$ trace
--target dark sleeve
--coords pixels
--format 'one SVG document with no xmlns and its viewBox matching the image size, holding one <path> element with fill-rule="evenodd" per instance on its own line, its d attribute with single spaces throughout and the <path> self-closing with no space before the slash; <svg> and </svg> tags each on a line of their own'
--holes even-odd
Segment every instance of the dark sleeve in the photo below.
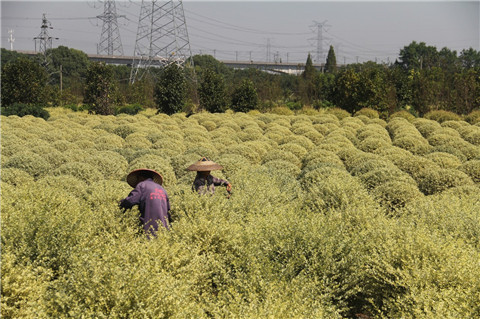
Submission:
<svg viewBox="0 0 480 319">
<path fill-rule="evenodd" d="M 214 185 L 217 186 L 225 186 L 229 184 L 230 183 L 226 180 L 225 180 L 211 176 L 214 178 L 212 180 Z"/>
<path fill-rule="evenodd" d="M 120 206 L 126 208 L 130 208 L 134 206 L 139 204 L 142 196 L 142 192 L 140 183 L 138 184 L 136 188 L 132 190 L 126 198 L 121 201 Z"/>
</svg>

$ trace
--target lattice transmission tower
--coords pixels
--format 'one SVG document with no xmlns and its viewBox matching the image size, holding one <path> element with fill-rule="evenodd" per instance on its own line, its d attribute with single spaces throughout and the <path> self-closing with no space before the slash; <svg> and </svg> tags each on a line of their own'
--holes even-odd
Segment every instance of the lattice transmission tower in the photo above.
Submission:
<svg viewBox="0 0 480 319">
<path fill-rule="evenodd" d="M 101 55 L 123 55 L 123 49 L 118 26 L 117 18 L 125 17 L 125 15 L 117 15 L 116 10 L 116 5 L 114 0 L 104 0 L 104 13 L 96 17 L 103 21 L 102 33 L 101 34 L 100 41 L 97 46 L 97 54 Z"/>
<path fill-rule="evenodd" d="M 52 29 L 51 24 L 48 20 L 47 20 L 45 12 L 42 17 L 42 21 L 41 30 L 40 34 L 36 37 L 34 37 L 35 45 L 35 52 L 40 52 L 44 55 L 44 59 L 43 63 L 44 65 L 48 64 L 47 57 L 47 53 L 49 49 L 52 49 L 52 43 L 53 39 L 57 39 L 59 38 L 54 38 L 49 35 L 48 30 L 48 29 Z M 37 51 L 37 42 L 39 50 Z"/>
<path fill-rule="evenodd" d="M 325 63 L 326 61 L 326 57 L 323 48 L 323 43 L 325 40 L 329 40 L 330 38 L 324 36 L 323 33 L 324 29 L 331 25 L 327 25 L 327 21 L 320 22 L 314 21 L 313 22 L 314 24 L 310 26 L 317 34 L 315 38 L 311 38 L 308 40 L 315 40 L 316 42 L 316 54 L 314 60 L 317 63 Z"/>
<path fill-rule="evenodd" d="M 142 0 L 133 60 L 130 78 L 130 82 L 133 83 L 144 75 L 150 67 L 164 67 L 174 63 L 180 66 L 184 66 L 187 64 L 192 64 L 192 57 L 187 28 L 182 1 L 156 1 L 158 0 L 146 1 Z"/>
</svg>

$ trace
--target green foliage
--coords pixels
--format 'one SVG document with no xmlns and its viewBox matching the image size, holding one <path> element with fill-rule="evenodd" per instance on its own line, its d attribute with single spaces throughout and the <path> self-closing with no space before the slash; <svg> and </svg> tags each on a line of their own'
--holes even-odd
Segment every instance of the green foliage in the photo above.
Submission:
<svg viewBox="0 0 480 319">
<path fill-rule="evenodd" d="M 12 115 L 16 113 L 9 112 L 9 106 L 13 104 L 18 103 L 15 108 L 21 112 L 25 107 L 18 106 L 24 104 L 44 106 L 47 100 L 46 94 L 47 74 L 44 68 L 30 59 L 23 57 L 19 57 L 15 60 L 13 60 L 6 64 L 2 64 L 1 80 L 2 86 L 1 103 L 8 115 Z M 30 111 L 35 111 L 39 107 L 35 107 Z"/>
<path fill-rule="evenodd" d="M 473 125 L 480 122 L 480 110 L 475 110 L 470 113 L 465 117 L 465 121 L 466 121 Z"/>
<path fill-rule="evenodd" d="M 253 82 L 249 80 L 244 80 L 239 87 L 236 88 L 232 94 L 231 106 L 233 111 L 240 112 L 247 112 L 251 110 L 256 109 L 258 105 L 258 95 L 255 87 Z"/>
<path fill-rule="evenodd" d="M 478 144 L 473 143 L 478 127 L 462 121 L 416 120 L 412 123 L 398 116 L 386 122 L 376 121 L 364 115 L 354 117 L 321 113 L 294 115 L 223 113 L 176 114 L 171 116 L 146 111 L 138 115 L 99 116 L 52 107 L 48 121 L 30 116 L 2 116 L 1 236 L 2 250 L 2 316 L 7 318 L 56 317 L 122 318 L 126 317 L 219 318 L 355 318 L 361 315 L 377 318 L 476 318 L 479 314 L 480 203 L 478 199 L 479 189 Z M 172 208 L 173 221 L 171 231 L 160 231 L 157 238 L 147 240 L 140 231 L 137 207 L 122 214 L 117 203 L 133 189 L 124 180 L 130 170 L 142 167 L 155 169 L 163 175 Z M 206 154 L 225 168 L 212 174 L 230 181 L 234 187 L 229 199 L 223 186 L 212 196 L 200 196 L 190 190 L 195 173 L 185 169 Z M 413 152 L 394 145 L 408 136 L 431 147 L 431 153 Z M 436 150 L 448 146 L 449 152 Z"/>
<path fill-rule="evenodd" d="M 437 111 L 430 111 L 423 116 L 427 119 L 434 120 L 440 123 L 442 123 L 446 121 L 458 121 L 462 119 L 459 115 L 449 111 L 439 110 L 435 110 Z"/>
<path fill-rule="evenodd" d="M 175 64 L 172 64 L 164 68 L 155 87 L 154 94 L 155 103 L 159 113 L 164 113 L 170 115 L 180 112 L 184 105 L 186 97 L 186 79 L 183 70 Z"/>
<path fill-rule="evenodd" d="M 118 114 L 125 114 L 134 115 L 144 110 L 144 107 L 136 103 L 137 104 L 125 105 L 117 108 L 115 113 Z"/>
<path fill-rule="evenodd" d="M 379 118 L 379 114 L 378 111 L 375 110 L 370 108 L 363 108 L 355 112 L 354 116 L 359 116 L 363 115 L 371 119 L 377 119 Z"/>
<path fill-rule="evenodd" d="M 85 94 L 83 103 L 89 106 L 89 111 L 101 115 L 110 115 L 114 114 L 114 109 L 113 105 L 114 101 L 114 96 L 116 92 L 117 88 L 114 81 L 114 75 L 112 67 L 101 63 L 91 63 L 88 68 L 85 83 Z"/>
<path fill-rule="evenodd" d="M 22 117 L 26 115 L 30 115 L 41 118 L 47 120 L 50 116 L 49 112 L 45 110 L 42 106 L 38 105 L 27 104 L 21 103 L 14 103 L 12 104 L 1 108 L 1 114 L 5 116 L 16 115 Z"/>
<path fill-rule="evenodd" d="M 325 66 L 325 71 L 329 73 L 335 73 L 337 69 L 336 57 L 335 54 L 334 49 L 332 45 L 330 45 Z"/>
<path fill-rule="evenodd" d="M 198 90 L 199 98 L 200 102 L 200 106 L 207 111 L 212 113 L 223 112 L 227 109 L 227 105 L 226 90 L 224 80 L 222 76 L 208 69 L 204 71 L 202 81 Z"/>
</svg>

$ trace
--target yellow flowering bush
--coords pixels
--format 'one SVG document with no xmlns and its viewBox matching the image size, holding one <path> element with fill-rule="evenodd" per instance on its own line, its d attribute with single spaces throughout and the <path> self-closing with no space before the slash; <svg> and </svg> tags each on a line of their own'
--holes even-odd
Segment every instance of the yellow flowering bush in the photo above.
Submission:
<svg viewBox="0 0 480 319">
<path fill-rule="evenodd" d="M 477 318 L 479 313 L 480 206 L 478 125 L 472 125 L 470 121 L 414 119 L 397 116 L 384 120 L 358 112 L 355 117 L 338 110 L 283 115 L 264 113 L 175 114 L 171 116 L 146 110 L 137 115 L 103 116 L 52 108 L 52 116 L 47 121 L 33 117 L 1 116 L 1 192 L 2 292 L 1 315 L 6 318 L 61 318 L 68 317 L 103 318 L 368 318 Z M 117 205 L 132 189 L 125 181 L 126 174 L 137 168 L 155 169 L 164 176 L 164 186 L 169 195 L 173 220 L 169 231 L 160 230 L 156 238 L 146 239 L 139 226 L 138 207 L 123 212 Z M 201 196 L 190 189 L 196 173 L 185 169 L 205 155 L 224 167 L 211 173 L 232 183 L 232 194 L 220 186 L 212 196 Z"/>
</svg>

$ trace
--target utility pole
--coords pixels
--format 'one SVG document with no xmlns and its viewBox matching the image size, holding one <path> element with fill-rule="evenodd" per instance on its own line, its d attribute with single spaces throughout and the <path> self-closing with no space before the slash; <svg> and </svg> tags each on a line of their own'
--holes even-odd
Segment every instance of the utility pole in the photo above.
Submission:
<svg viewBox="0 0 480 319">
<path fill-rule="evenodd" d="M 309 27 L 314 28 L 312 31 L 316 32 L 316 38 L 311 38 L 308 40 L 315 40 L 316 42 L 316 53 L 315 62 L 320 63 L 325 63 L 326 58 L 323 49 L 323 42 L 329 38 L 323 36 L 323 31 L 326 26 L 330 26 L 331 25 L 327 25 L 326 20 L 322 22 L 312 21 L 315 23 Z"/>
<path fill-rule="evenodd" d="M 120 34 L 118 26 L 117 18 L 125 18 L 125 15 L 116 15 L 116 5 L 114 0 L 104 0 L 104 13 L 96 17 L 103 21 L 102 31 L 99 44 L 97 46 L 97 54 L 101 54 L 113 56 L 116 52 L 119 55 L 123 55 L 123 49 L 121 41 Z"/>
<path fill-rule="evenodd" d="M 44 12 L 42 19 L 42 23 L 41 30 L 40 34 L 36 37 L 34 38 L 35 42 L 35 52 L 37 52 L 37 40 L 39 43 L 39 52 L 43 54 L 44 56 L 44 62 L 42 63 L 45 67 L 48 63 L 47 58 L 47 51 L 52 48 L 52 40 L 55 39 L 57 40 L 59 38 L 54 38 L 48 35 L 48 29 L 52 29 L 51 24 L 47 19 L 45 14 Z"/>
<path fill-rule="evenodd" d="M 13 51 L 13 44 L 15 40 L 15 38 L 13 38 L 13 33 L 14 33 L 13 29 L 9 29 L 8 31 L 9 35 L 8 41 L 10 44 L 10 51 Z"/>
<path fill-rule="evenodd" d="M 266 62 L 270 62 L 271 49 L 270 38 L 267 38 L 266 54 Z"/>
<path fill-rule="evenodd" d="M 187 64 L 193 65 L 192 55 L 190 45 L 182 0 L 160 1 L 156 0 L 148 1 L 142 0 L 135 46 L 130 81 L 132 83 L 141 78 L 145 72 L 139 70 L 146 71 L 151 67 L 165 67 L 171 64 L 176 64 L 180 66 Z"/>
</svg>

